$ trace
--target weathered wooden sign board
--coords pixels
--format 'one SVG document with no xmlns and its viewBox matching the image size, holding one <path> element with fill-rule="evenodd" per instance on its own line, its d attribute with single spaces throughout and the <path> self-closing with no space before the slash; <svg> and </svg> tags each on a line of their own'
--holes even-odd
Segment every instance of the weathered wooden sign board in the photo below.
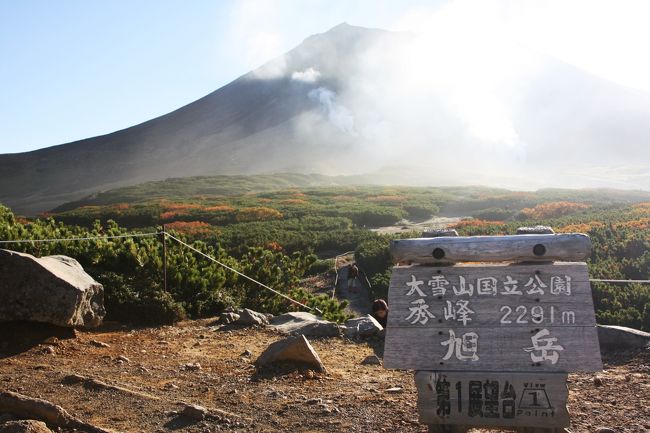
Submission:
<svg viewBox="0 0 650 433">
<path fill-rule="evenodd" d="M 418 410 L 421 423 L 430 424 L 477 425 L 490 426 L 515 427 L 529 426 L 562 427 L 569 425 L 569 416 L 566 406 L 568 392 L 566 384 L 567 374 L 563 373 L 490 373 L 486 372 L 464 373 L 449 371 L 418 371 L 415 376 L 415 381 L 418 392 Z"/>
<path fill-rule="evenodd" d="M 450 266 L 417 266 L 395 267 L 392 274 L 388 302 L 391 308 L 387 326 L 384 362 L 386 368 L 425 370 L 497 371 L 565 372 L 572 371 L 601 371 L 602 365 L 586 263 L 556 262 L 533 264 L 469 264 Z"/>
</svg>

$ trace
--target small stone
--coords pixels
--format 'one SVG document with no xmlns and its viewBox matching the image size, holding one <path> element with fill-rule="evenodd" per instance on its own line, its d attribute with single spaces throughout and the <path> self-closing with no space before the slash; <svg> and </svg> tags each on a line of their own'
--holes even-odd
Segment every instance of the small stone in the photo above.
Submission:
<svg viewBox="0 0 650 433">
<path fill-rule="evenodd" d="M 179 387 L 173 383 L 169 382 L 171 383 L 167 383 L 165 386 L 166 389 L 178 389 Z"/>
<path fill-rule="evenodd" d="M 196 362 L 194 363 L 188 363 L 183 366 L 184 369 L 188 371 L 200 371 L 202 368 L 200 364 L 201 363 Z"/>
<path fill-rule="evenodd" d="M 21 420 L 19 421 L 10 421 L 0 425 L 0 431 L 8 433 L 53 433 L 47 426 L 44 422 L 33 420 Z"/>
<path fill-rule="evenodd" d="M 42 350 L 43 353 L 46 354 L 54 354 L 55 352 L 55 350 L 53 346 L 45 346 Z"/>
<path fill-rule="evenodd" d="M 603 385 L 603 382 L 602 377 L 598 376 L 596 376 L 593 378 L 593 382 L 596 387 L 599 387 Z"/>
<path fill-rule="evenodd" d="M 251 351 L 247 349 L 239 356 L 246 357 L 251 357 L 253 355 Z"/>
<path fill-rule="evenodd" d="M 363 365 L 381 365 L 381 360 L 375 355 L 369 355 L 371 356 L 367 356 L 361 363 Z"/>
<path fill-rule="evenodd" d="M 629 374 L 626 374 L 624 378 L 625 382 L 631 382 L 632 378 L 633 377 Z"/>
<path fill-rule="evenodd" d="M 197 347 L 202 346 L 202 343 L 198 341 L 194 343 L 193 347 Z"/>
<path fill-rule="evenodd" d="M 596 433 L 616 433 L 615 430 L 612 429 L 607 427 L 599 427 L 596 429 Z"/>
<path fill-rule="evenodd" d="M 43 343 L 48 344 L 57 344 L 59 340 L 58 339 L 57 337 L 53 336 L 52 336 L 43 341 Z"/>
<path fill-rule="evenodd" d="M 395 393 L 401 393 L 403 390 L 403 388 L 399 387 L 393 387 L 386 389 L 385 392 L 388 393 L 394 394 Z"/>
<path fill-rule="evenodd" d="M 89 343 L 94 346 L 104 348 L 109 348 L 110 346 L 109 344 L 96 340 L 91 340 Z"/>
<path fill-rule="evenodd" d="M 118 356 L 117 361 L 121 363 L 130 363 L 130 359 L 123 355 L 119 355 L 121 356 Z"/>
<path fill-rule="evenodd" d="M 309 405 L 313 405 L 322 404 L 322 399 L 318 398 L 312 398 L 305 401 L 305 404 Z"/>
<path fill-rule="evenodd" d="M 186 404 L 182 410 L 181 415 L 191 419 L 198 420 L 203 420 L 207 416 L 208 412 L 206 408 L 198 405 Z"/>
</svg>

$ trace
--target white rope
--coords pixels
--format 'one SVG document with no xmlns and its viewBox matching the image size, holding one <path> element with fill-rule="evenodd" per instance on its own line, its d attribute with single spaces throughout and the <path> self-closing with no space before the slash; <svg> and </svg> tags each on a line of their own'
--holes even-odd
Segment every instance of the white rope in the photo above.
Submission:
<svg viewBox="0 0 650 433">
<path fill-rule="evenodd" d="M 588 281 L 592 282 L 596 282 L 617 283 L 633 283 L 646 284 L 650 284 L 650 280 L 629 280 L 621 279 L 623 280 L 613 279 L 591 279 Z"/>
<path fill-rule="evenodd" d="M 321 314 L 323 312 L 319 309 L 314 307 L 310 307 L 300 302 L 295 300 L 276 290 L 246 275 L 227 265 L 204 253 L 192 246 L 184 242 L 170 234 L 166 232 L 163 233 L 167 236 L 192 250 L 206 258 L 231 271 L 237 274 L 286 299 L 293 303 L 301 306 L 310 310 L 314 310 Z"/>
<path fill-rule="evenodd" d="M 135 233 L 137 234 L 119 235 L 106 236 L 88 237 L 69 238 L 51 239 L 33 239 L 11 240 L 0 240 L 0 244 L 30 243 L 31 242 L 55 242 L 74 241 L 107 239 L 124 238 L 155 236 L 159 235 L 161 233 Z"/>
</svg>

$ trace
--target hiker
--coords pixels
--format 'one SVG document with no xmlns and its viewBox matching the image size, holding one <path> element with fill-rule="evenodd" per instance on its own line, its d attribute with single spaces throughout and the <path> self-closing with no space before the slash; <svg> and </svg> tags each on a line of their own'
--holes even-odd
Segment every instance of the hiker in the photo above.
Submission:
<svg viewBox="0 0 650 433">
<path fill-rule="evenodd" d="M 357 263 L 353 263 L 349 265 L 348 270 L 347 279 L 348 285 L 348 289 L 353 292 L 356 291 L 357 280 L 359 275 L 359 270 L 356 264 Z"/>
<path fill-rule="evenodd" d="M 376 299 L 372 305 L 372 316 L 385 328 L 387 323 L 388 307 L 386 301 L 382 299 Z"/>
</svg>

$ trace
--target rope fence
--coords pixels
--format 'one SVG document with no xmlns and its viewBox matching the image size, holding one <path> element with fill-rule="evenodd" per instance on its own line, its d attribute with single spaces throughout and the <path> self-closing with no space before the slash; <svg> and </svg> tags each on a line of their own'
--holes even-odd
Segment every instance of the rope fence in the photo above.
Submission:
<svg viewBox="0 0 650 433">
<path fill-rule="evenodd" d="M 65 242 L 80 241 L 104 240 L 158 236 L 163 235 L 190 249 L 195 252 L 221 266 L 273 293 L 293 303 L 311 311 L 315 311 L 322 314 L 322 311 L 317 308 L 308 306 L 298 301 L 293 299 L 261 282 L 254 279 L 231 267 L 206 254 L 163 230 L 159 232 L 140 233 L 136 233 L 120 235 L 112 235 L 89 237 L 39 239 L 0 240 L 0 245 L 27 243 Z M 589 279 L 590 282 L 624 284 L 650 284 L 650 280 L 614 279 Z M 334 264 L 335 278 L 334 287 L 332 293 L 332 298 L 334 298 L 336 289 L 338 282 L 338 258 L 355 253 L 353 251 L 349 251 L 335 256 Z M 370 287 L 370 281 L 367 282 Z"/>
<path fill-rule="evenodd" d="M 166 236 L 175 241 L 197 253 L 204 257 L 225 268 L 245 278 L 274 293 L 275 294 L 284 298 L 295 304 L 296 304 L 313 311 L 316 311 L 322 315 L 322 311 L 314 307 L 310 307 L 300 302 L 295 300 L 276 290 L 246 275 L 227 265 L 204 253 L 192 246 L 184 242 L 170 234 L 166 232 L 163 232 Z"/>
<path fill-rule="evenodd" d="M 32 243 L 62 242 L 71 241 L 102 240 L 125 238 L 141 237 L 156 236 L 160 235 L 160 232 L 153 233 L 137 233 L 125 235 L 113 235 L 90 237 L 65 238 L 53 239 L 34 239 L 12 240 L 0 240 L 0 244 Z"/>
</svg>

